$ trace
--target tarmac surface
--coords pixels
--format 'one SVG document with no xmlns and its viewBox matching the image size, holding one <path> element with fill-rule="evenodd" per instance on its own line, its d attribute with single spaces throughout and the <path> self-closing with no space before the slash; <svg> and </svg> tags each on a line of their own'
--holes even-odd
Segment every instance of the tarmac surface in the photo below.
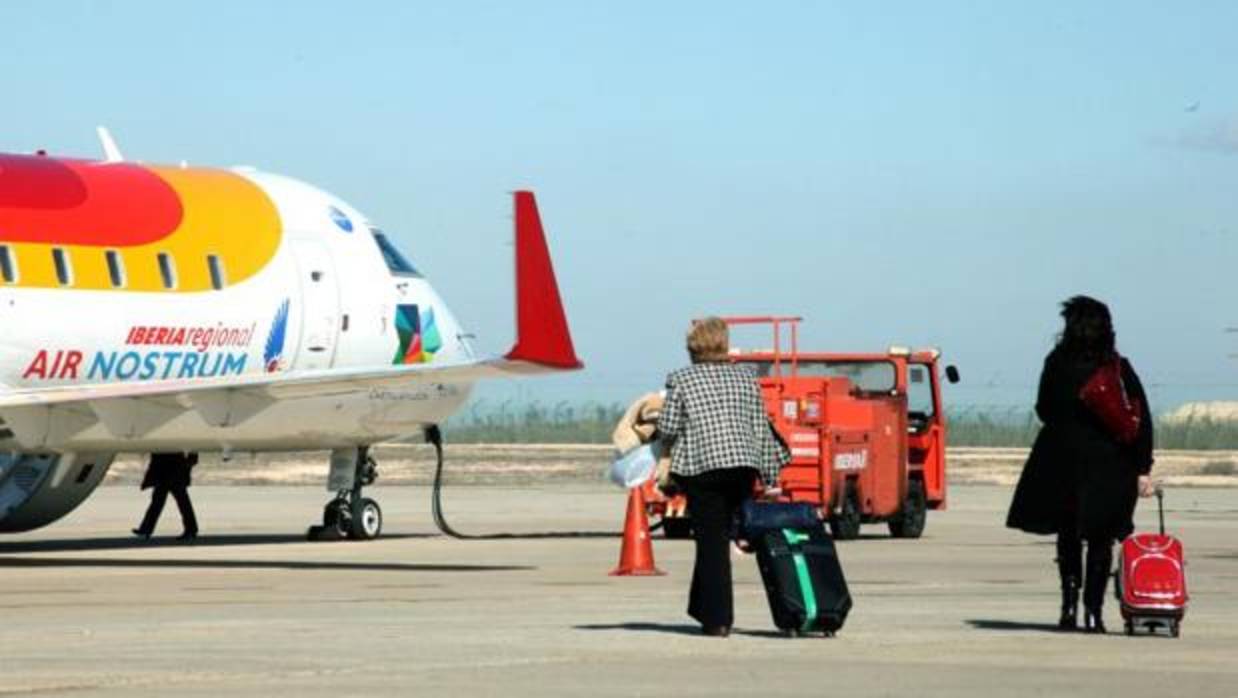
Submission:
<svg viewBox="0 0 1238 698">
<path fill-rule="evenodd" d="M 1191 602 L 1181 637 L 1125 637 L 1112 595 L 1106 608 L 1111 633 L 1106 638 L 1054 631 L 1058 599 L 1052 542 L 1002 528 L 1009 487 L 954 486 L 949 511 L 931 513 L 925 539 L 890 540 L 883 525 L 865 526 L 866 538 L 839 546 L 856 606 L 838 637 L 785 639 L 774 633 L 753 559 L 739 559 L 736 566 L 736 632 L 728 639 L 704 638 L 684 613 L 692 556 L 691 542 L 655 540 L 655 556 L 666 577 L 607 577 L 617 559 L 625 496 L 611 486 L 570 484 L 521 488 L 455 487 L 443 493 L 448 519 L 463 532 L 593 530 L 598 536 L 459 541 L 440 536 L 430 521 L 428 488 L 381 486 L 368 490 L 385 507 L 385 536 L 376 542 L 306 543 L 302 534 L 327 497 L 312 487 L 195 487 L 192 491 L 204 532 L 196 545 L 126 538 L 146 503 L 136 488 L 105 487 L 67 520 L 36 532 L 0 538 L 0 695 L 151 696 L 551 695 L 787 696 L 1236 696 L 1238 691 L 1238 507 L 1233 490 L 1183 489 L 1168 493 L 1168 523 L 1187 545 Z M 169 502 L 159 535 L 178 534 L 175 506 Z M 1155 527 L 1154 501 L 1141 503 L 1139 525 Z"/>
</svg>

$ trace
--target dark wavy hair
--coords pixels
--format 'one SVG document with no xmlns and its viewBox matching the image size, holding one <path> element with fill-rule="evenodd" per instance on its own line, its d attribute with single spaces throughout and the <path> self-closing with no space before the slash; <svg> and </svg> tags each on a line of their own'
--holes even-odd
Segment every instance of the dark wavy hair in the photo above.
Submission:
<svg viewBox="0 0 1238 698">
<path fill-rule="evenodd" d="M 1062 302 L 1061 315 L 1065 322 L 1064 328 L 1058 339 L 1057 348 L 1069 356 L 1091 362 L 1097 362 L 1109 358 L 1116 352 L 1115 343 L 1115 335 L 1109 309 L 1104 303 L 1088 296 L 1078 295 Z"/>
</svg>

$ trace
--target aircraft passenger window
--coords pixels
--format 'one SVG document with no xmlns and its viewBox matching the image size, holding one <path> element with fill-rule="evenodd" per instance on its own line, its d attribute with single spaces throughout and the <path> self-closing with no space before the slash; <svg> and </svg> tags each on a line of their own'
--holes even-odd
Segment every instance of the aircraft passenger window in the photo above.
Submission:
<svg viewBox="0 0 1238 698">
<path fill-rule="evenodd" d="M 397 276 L 421 276 L 413 266 L 388 239 L 380 230 L 371 229 L 375 241 L 389 270 Z"/>
<path fill-rule="evenodd" d="M 112 286 L 118 288 L 124 286 L 124 281 L 123 262 L 118 252 L 114 250 L 107 250 L 105 255 L 109 276 Z"/>
<path fill-rule="evenodd" d="M 215 290 L 221 290 L 226 284 L 226 278 L 221 260 L 217 255 L 211 254 L 206 257 L 212 285 Z"/>
<path fill-rule="evenodd" d="M 9 247 L 6 245 L 0 245 L 0 275 L 5 283 L 14 283 L 16 280 L 16 270 L 13 257 Z"/>
<path fill-rule="evenodd" d="M 163 284 L 166 289 L 174 289 L 176 286 L 176 279 L 174 262 L 168 253 L 158 253 L 157 258 Z"/>
<path fill-rule="evenodd" d="M 61 248 L 53 248 L 52 253 L 55 270 L 58 282 L 62 286 L 69 286 L 72 282 L 72 275 L 68 257 L 66 251 Z"/>
</svg>

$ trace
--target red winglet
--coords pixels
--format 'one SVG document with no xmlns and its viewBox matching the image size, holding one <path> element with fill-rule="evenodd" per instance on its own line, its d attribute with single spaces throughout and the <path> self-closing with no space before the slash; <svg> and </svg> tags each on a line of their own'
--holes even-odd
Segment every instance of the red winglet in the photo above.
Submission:
<svg viewBox="0 0 1238 698">
<path fill-rule="evenodd" d="M 525 361 L 563 369 L 576 369 L 584 367 L 575 353 L 559 293 L 557 283 L 533 193 L 528 191 L 516 191 L 514 195 L 515 219 L 516 343 L 506 355 L 507 359 Z"/>
</svg>

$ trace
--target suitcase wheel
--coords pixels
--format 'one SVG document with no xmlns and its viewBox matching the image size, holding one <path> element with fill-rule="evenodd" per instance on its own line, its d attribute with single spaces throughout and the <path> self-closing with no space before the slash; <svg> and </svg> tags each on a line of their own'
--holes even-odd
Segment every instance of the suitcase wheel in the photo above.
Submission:
<svg viewBox="0 0 1238 698">
<path fill-rule="evenodd" d="M 810 634 L 794 628 L 781 629 L 782 637 L 791 638 L 795 638 L 804 637 Z M 821 630 L 822 637 L 827 638 L 833 638 L 836 634 L 836 630 Z"/>
</svg>

